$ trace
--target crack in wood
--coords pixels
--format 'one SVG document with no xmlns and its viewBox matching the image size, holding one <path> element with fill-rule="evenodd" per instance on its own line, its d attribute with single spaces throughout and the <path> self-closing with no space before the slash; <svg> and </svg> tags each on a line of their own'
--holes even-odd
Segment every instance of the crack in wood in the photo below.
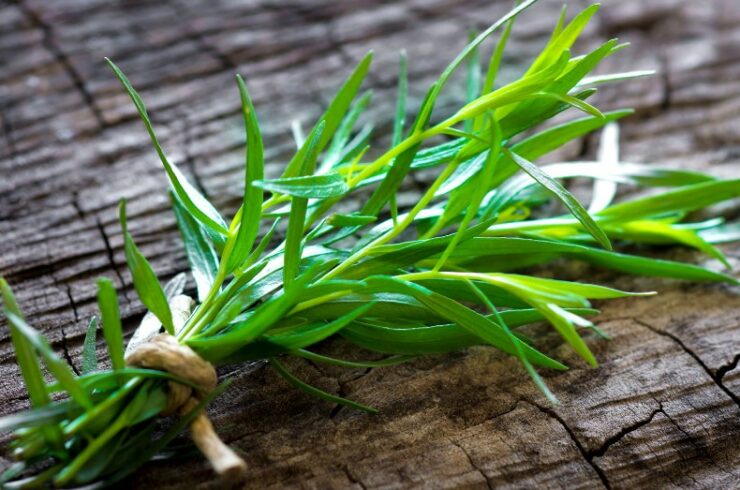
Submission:
<svg viewBox="0 0 740 490">
<path fill-rule="evenodd" d="M 109 263 L 120 284 L 122 294 L 128 303 L 130 304 L 130 300 L 126 292 L 126 284 L 118 266 L 115 260 L 115 255 L 108 236 L 100 219 L 96 215 L 95 219 L 96 225 L 103 241 Z"/>
<path fill-rule="evenodd" d="M 672 94 L 673 90 L 670 78 L 669 62 L 667 56 L 663 54 L 658 59 L 660 67 L 659 74 L 662 90 L 660 105 L 661 110 L 667 111 L 671 108 L 673 101 L 673 96 Z"/>
<path fill-rule="evenodd" d="M 704 457 L 712 463 L 717 468 L 721 471 L 724 471 L 721 465 L 716 462 L 709 451 L 707 446 L 698 441 L 697 438 L 692 435 L 680 426 L 674 418 L 666 411 L 662 410 L 663 414 L 674 427 L 685 436 L 686 441 L 691 445 L 698 456 Z M 682 456 L 682 459 L 690 460 Z M 693 479 L 689 474 L 688 476 Z"/>
<path fill-rule="evenodd" d="M 619 431 L 608 438 L 598 448 L 588 451 L 587 452 L 588 458 L 592 459 L 597 457 L 601 457 L 615 444 L 622 440 L 624 437 L 633 432 L 652 422 L 657 414 L 662 413 L 667 416 L 663 409 L 662 403 L 660 403 L 658 408 L 654 410 L 645 418 L 620 429 Z"/>
<path fill-rule="evenodd" d="M 85 104 L 91 112 L 98 126 L 102 130 L 108 127 L 101 110 L 98 106 L 93 96 L 88 90 L 82 76 L 63 49 L 57 43 L 54 38 L 54 31 L 51 25 L 47 23 L 37 11 L 27 5 L 21 0 L 10 0 L 17 6 L 32 25 L 41 31 L 42 35 L 42 44 L 47 50 L 61 66 L 64 71 L 71 80 L 73 85 L 80 94 Z"/>
<path fill-rule="evenodd" d="M 68 347 L 68 339 L 64 325 L 64 321 L 60 324 L 60 328 L 62 335 L 62 348 L 65 359 L 77 376 L 79 376 L 80 372 L 74 363 Z M 73 311 L 74 319 L 76 323 L 79 322 L 80 317 L 79 316 L 77 306 L 72 294 L 71 287 L 65 283 L 65 291 Z"/>
<path fill-rule="evenodd" d="M 345 388 L 346 384 L 360 379 L 364 377 L 370 373 L 374 369 L 371 367 L 369 367 L 364 370 L 364 372 L 346 381 L 342 381 L 336 377 L 335 380 L 339 386 L 337 395 L 343 398 L 347 398 L 349 395 Z M 334 419 L 342 409 L 344 406 L 340 404 L 336 404 L 330 413 L 329 418 Z M 318 370 L 321 372 L 323 371 L 320 369 Z"/>
<path fill-rule="evenodd" d="M 706 373 L 715 384 L 740 408 L 740 398 L 728 388 L 724 384 L 721 377 L 711 370 L 701 358 L 695 353 L 677 336 L 667 331 L 661 330 L 638 318 L 631 318 L 634 322 L 653 332 L 658 335 L 671 339 L 675 343 L 686 353 L 695 360 L 695 361 Z"/>
<path fill-rule="evenodd" d="M 530 400 L 526 399 L 524 401 L 528 403 L 549 417 L 557 421 L 564 429 L 568 434 L 583 458 L 592 468 L 602 484 L 607 490 L 611 490 L 611 485 L 605 471 L 593 460 L 594 456 L 589 453 L 583 445 L 574 432 L 567 423 L 556 411 L 549 407 L 544 406 Z"/>
<path fill-rule="evenodd" d="M 357 485 L 363 490 L 367 490 L 367 488 L 365 484 L 358 478 L 352 473 L 348 466 L 342 466 L 342 470 L 345 475 L 350 482 Z"/>
<path fill-rule="evenodd" d="M 202 34 L 193 28 L 191 24 L 187 24 L 187 34 L 189 38 L 197 44 L 201 51 L 209 55 L 219 61 L 222 65 L 222 69 L 236 71 L 238 66 L 229 56 L 207 41 Z M 177 8 L 172 10 L 175 15 L 182 15 L 183 11 L 187 13 L 191 13 L 191 10 L 187 4 L 177 0 Z"/>
<path fill-rule="evenodd" d="M 16 158 L 17 154 L 17 150 L 13 136 L 13 127 L 11 122 L 8 116 L 4 113 L 0 111 L 0 121 L 1 123 L 0 128 L 2 128 L 3 138 L 7 146 L 8 150 L 7 158 L 13 162 Z"/>
<path fill-rule="evenodd" d="M 715 373 L 716 379 L 722 381 L 724 377 L 728 372 L 732 371 L 737 368 L 738 364 L 740 361 L 740 353 L 737 353 L 731 361 L 726 364 L 719 367 Z"/>
<path fill-rule="evenodd" d="M 480 469 L 466 449 L 460 444 L 452 441 L 451 442 L 454 446 L 461 450 L 466 457 L 471 467 L 476 471 L 484 478 L 486 483 L 489 490 L 493 490 L 493 486 L 489 478 L 484 471 Z"/>
</svg>

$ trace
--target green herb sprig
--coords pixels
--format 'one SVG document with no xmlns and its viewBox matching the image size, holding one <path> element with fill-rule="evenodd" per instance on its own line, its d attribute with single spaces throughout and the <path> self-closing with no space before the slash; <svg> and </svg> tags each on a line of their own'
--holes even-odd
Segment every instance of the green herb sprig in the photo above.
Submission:
<svg viewBox="0 0 740 490">
<path fill-rule="evenodd" d="M 515 18 L 536 0 L 527 0 L 471 40 L 430 87 L 414 118 L 407 111 L 407 60 L 402 53 L 391 148 L 369 159 L 370 129 L 355 127 L 372 96 L 359 90 L 370 67 L 372 52 L 363 58 L 306 137 L 294 127 L 299 147 L 279 178 L 265 179 L 264 149 L 257 114 L 243 79 L 236 76 L 247 140 L 243 201 L 229 223 L 165 156 L 140 95 L 113 61 L 107 61 L 136 106 L 170 181 L 172 202 L 198 293 L 194 311 L 173 311 L 174 300 L 184 288 L 180 276 L 163 288 L 126 227 L 125 201 L 120 207 L 126 259 L 140 300 L 150 312 L 146 324 L 165 331 L 215 365 L 266 358 L 290 384 L 322 399 L 373 413 L 376 409 L 314 388 L 289 371 L 281 359 L 289 355 L 347 367 L 392 365 L 421 355 L 459 350 L 472 345 L 490 345 L 518 358 L 546 398 L 557 402 L 536 369 L 567 369 L 517 331 L 522 326 L 546 320 L 591 367 L 598 364 L 581 334 L 585 328 L 601 333 L 586 317 L 596 313 L 589 301 L 645 294 L 620 291 L 603 286 L 541 278 L 515 271 L 563 258 L 631 274 L 736 284 L 735 278 L 694 265 L 615 252 L 612 243 L 681 244 L 728 263 L 714 244 L 739 239 L 738 227 L 718 219 L 701 222 L 685 221 L 691 212 L 740 196 L 740 180 L 722 181 L 701 173 L 620 162 L 615 121 L 632 113 L 628 109 L 603 113 L 589 103 L 596 85 L 632 79 L 650 73 L 630 72 L 588 77 L 600 61 L 626 47 L 613 39 L 582 55 L 571 55 L 572 46 L 599 6 L 588 7 L 567 23 L 564 9 L 545 48 L 518 80 L 497 87 L 497 75 Z M 189 382 L 165 372 L 126 366 L 116 291 L 108 279 L 100 279 L 98 296 L 102 328 L 112 367 L 99 371 L 95 350 L 97 320 L 92 318 L 85 340 L 81 375 L 76 376 L 37 331 L 27 324 L 6 281 L 0 280 L 7 320 L 32 407 L 27 411 L 0 419 L 0 429 L 16 431 L 10 450 L 17 461 L 0 478 L 5 486 L 105 486 L 120 480 L 161 451 L 226 385 L 213 392 L 162 436 L 158 435 L 156 419 L 167 403 L 167 381 Z M 605 126 L 598 161 L 537 166 L 533 162 L 564 144 Z M 336 334 L 369 351 L 390 355 L 385 359 L 365 362 L 333 358 L 313 351 L 315 344 Z M 467 65 L 467 102 L 454 113 L 438 119 L 434 105 L 452 74 Z M 438 175 L 410 209 L 399 209 L 395 195 L 410 172 L 434 168 Z M 595 196 L 588 211 L 560 182 L 575 176 L 594 180 Z M 613 203 L 617 184 L 669 188 L 658 195 Z M 481 66 L 480 45 L 496 30 L 503 30 L 485 69 Z M 554 116 L 573 107 L 586 116 L 540 128 Z M 563 215 L 547 215 L 542 205 L 550 200 L 562 203 Z M 43 378 L 42 361 L 55 380 L 50 383 Z M 52 402 L 54 392 L 67 395 Z"/>
</svg>

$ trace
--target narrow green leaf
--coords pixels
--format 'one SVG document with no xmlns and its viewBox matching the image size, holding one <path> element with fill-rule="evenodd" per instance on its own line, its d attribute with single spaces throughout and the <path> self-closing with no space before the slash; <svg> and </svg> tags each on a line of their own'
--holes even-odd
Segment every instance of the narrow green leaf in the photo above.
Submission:
<svg viewBox="0 0 740 490">
<path fill-rule="evenodd" d="M 540 304 L 536 307 L 543 314 L 568 344 L 572 347 L 574 351 L 592 367 L 597 367 L 598 363 L 593 354 L 583 339 L 577 332 L 573 323 L 574 317 L 563 315 L 563 310 L 557 305 L 549 303 L 545 304 Z M 580 326 L 586 326 L 591 324 L 584 323 Z M 575 317 L 575 319 L 580 319 L 580 317 Z"/>
<path fill-rule="evenodd" d="M 97 371 L 98 365 L 96 345 L 97 323 L 97 317 L 93 316 L 90 320 L 86 333 L 83 345 L 82 358 L 82 374 L 85 374 Z"/>
<path fill-rule="evenodd" d="M 270 243 L 280 221 L 277 217 L 267 232 L 260 240 L 257 246 L 253 250 L 243 265 L 241 270 L 235 272 L 236 276 L 240 276 L 259 260 L 260 257 Z"/>
<path fill-rule="evenodd" d="M 317 362 L 349 368 L 374 368 L 391 366 L 400 364 L 415 359 L 417 356 L 392 356 L 384 359 L 372 361 L 368 361 L 346 360 L 319 354 L 303 349 L 292 352 L 293 355 Z"/>
<path fill-rule="evenodd" d="M 481 91 L 481 95 L 487 94 L 493 90 L 508 39 L 512 30 L 515 18 L 511 18 L 506 24 L 503 32 L 490 58 L 483 87 Z"/>
<path fill-rule="evenodd" d="M 366 215 L 377 215 L 386 203 L 395 195 L 409 171 L 414 158 L 421 147 L 421 143 L 417 143 L 399 154 L 392 162 L 390 168 L 383 179 L 381 183 L 375 190 L 363 206 L 361 210 L 361 214 Z M 433 99 L 437 86 L 432 84 L 422 103 L 420 112 L 415 120 L 411 132 L 421 131 L 427 127 L 431 110 L 425 109 L 433 104 Z"/>
<path fill-rule="evenodd" d="M 356 214 L 334 214 L 327 219 L 327 224 L 334 227 L 343 227 L 362 226 L 376 221 L 378 217 Z"/>
<path fill-rule="evenodd" d="M 588 232 L 607 250 L 611 250 L 611 243 L 605 233 L 572 194 L 565 189 L 562 185 L 545 173 L 538 167 L 510 150 L 504 148 L 504 152 L 524 171 L 544 187 L 555 195 L 571 212 L 575 218 L 579 220 Z"/>
<path fill-rule="evenodd" d="M 103 332 L 106 342 L 113 369 L 117 370 L 125 368 L 124 353 L 124 348 L 122 334 L 122 328 L 117 297 L 115 289 L 111 281 L 105 277 L 98 280 L 98 301 L 102 318 Z"/>
<path fill-rule="evenodd" d="M 215 250 L 199 224 L 190 216 L 179 201 L 175 198 L 171 199 L 173 209 L 191 269 L 192 276 L 195 281 L 199 301 L 203 301 L 207 296 L 217 275 L 219 260 Z"/>
<path fill-rule="evenodd" d="M 157 153 L 164 167 L 177 198 L 181 201 L 183 205 L 192 216 L 215 234 L 225 236 L 227 232 L 226 224 L 221 216 L 209 201 L 193 186 L 187 180 L 175 165 L 170 163 L 166 157 L 157 138 L 143 101 L 138 93 L 132 86 L 130 82 L 120 69 L 110 59 L 106 58 L 107 62 L 132 100 L 145 126 Z"/>
<path fill-rule="evenodd" d="M 418 318 L 395 318 L 390 322 L 368 319 L 363 319 L 353 323 L 341 331 L 341 335 L 361 347 L 381 353 L 412 356 L 453 352 L 474 345 L 487 345 L 486 341 L 454 323 L 436 324 L 425 323 Z M 544 321 L 544 316 L 534 308 L 504 310 L 499 313 L 500 319 L 493 315 L 486 316 L 489 320 L 499 323 L 503 321 L 511 328 Z M 599 312 L 595 309 L 570 309 L 568 310 L 581 315 L 592 315 Z M 467 290 L 458 283 L 455 285 L 461 290 Z M 479 290 L 488 284 L 478 283 Z M 472 295 L 472 300 L 479 299 L 476 295 Z M 490 295 L 483 293 L 491 300 Z"/>
<path fill-rule="evenodd" d="M 246 160 L 241 220 L 238 231 L 235 235 L 235 244 L 231 247 L 224 247 L 232 250 L 225 271 L 230 272 L 242 264 L 251 251 L 258 233 L 262 211 L 263 191 L 253 183 L 264 178 L 264 152 L 262 138 L 255 110 L 242 76 L 236 75 L 242 104 L 242 110 L 247 137 Z"/>
<path fill-rule="evenodd" d="M 569 59 L 569 51 L 563 51 L 561 56 L 552 64 L 526 77 L 513 82 L 478 98 L 462 107 L 452 116 L 438 125 L 440 127 L 449 127 L 467 119 L 476 117 L 490 110 L 497 109 L 525 100 L 544 89 L 560 75 L 565 68 Z M 498 119 L 504 116 L 497 114 Z"/>
<path fill-rule="evenodd" d="M 14 322 L 9 321 L 10 332 L 18 364 L 27 389 L 31 404 L 35 407 L 43 407 L 49 403 L 49 398 L 45 388 L 45 382 L 37 356 L 31 343 L 16 326 Z M 23 319 L 22 314 L 12 291 L 5 279 L 0 278 L 0 288 L 2 292 L 5 316 L 10 320 L 9 313 L 18 318 Z"/>
<path fill-rule="evenodd" d="M 630 240 L 641 243 L 679 243 L 696 249 L 722 262 L 730 270 L 731 265 L 721 251 L 703 239 L 696 231 L 684 228 L 664 222 L 655 220 L 635 220 L 625 223 L 619 223 L 612 225 L 606 224 L 605 229 L 607 233 L 613 236 Z"/>
<path fill-rule="evenodd" d="M 17 318 L 24 319 L 13 293 L 5 279 L 0 276 L 0 292 L 3 297 L 4 313 L 8 319 L 8 324 L 16 356 L 16 360 L 26 387 L 32 407 L 36 409 L 43 409 L 50 408 L 49 404 L 50 400 L 49 395 L 46 389 L 45 382 L 38 357 L 33 346 L 9 318 L 8 314 L 13 314 Z M 53 448 L 61 448 L 63 443 L 61 432 L 57 426 L 44 425 L 41 430 L 45 440 L 49 442 Z"/>
<path fill-rule="evenodd" d="M 636 275 L 664 277 L 697 281 L 713 281 L 734 282 L 734 278 L 697 266 L 673 261 L 629 255 L 566 242 L 542 240 L 527 238 L 501 237 L 476 237 L 458 246 L 451 259 L 471 270 L 482 271 L 495 270 L 498 256 L 503 263 L 511 262 L 511 256 L 523 255 L 534 258 L 541 257 L 536 263 L 546 262 L 562 256 L 591 263 L 605 268 Z"/>
<path fill-rule="evenodd" d="M 289 350 L 301 349 L 319 342 L 338 332 L 350 323 L 366 314 L 370 308 L 374 307 L 374 302 L 368 302 L 367 304 L 333 320 L 325 324 L 317 325 L 311 325 L 307 328 L 293 328 L 286 332 L 273 334 L 267 333 L 265 339 L 270 342 Z"/>
<path fill-rule="evenodd" d="M 260 188 L 276 193 L 302 198 L 317 199 L 325 199 L 343 196 L 349 189 L 344 179 L 337 173 L 332 173 L 321 175 L 310 175 L 276 179 L 255 181 L 253 185 Z"/>
<path fill-rule="evenodd" d="M 471 102 L 480 96 L 480 82 L 481 72 L 479 47 L 476 46 L 470 53 L 468 56 L 467 75 L 466 86 L 466 102 Z M 469 132 L 473 130 L 473 120 L 466 120 L 464 126 L 465 131 Z M 471 29 L 469 33 L 468 43 L 474 40 L 477 34 L 475 30 Z"/>
<path fill-rule="evenodd" d="M 372 96 L 372 91 L 366 91 L 363 95 L 358 98 L 353 104 L 342 120 L 325 152 L 322 162 L 317 173 L 323 174 L 328 172 L 349 158 L 350 147 L 358 143 L 350 141 L 354 127 L 358 119 L 368 106 Z"/>
<path fill-rule="evenodd" d="M 681 211 L 691 211 L 703 208 L 719 202 L 740 197 L 740 178 L 735 180 L 713 181 L 688 186 L 656 195 L 615 204 L 597 214 L 600 219 L 611 221 L 616 220 L 626 221 L 651 216 L 657 216 L 667 213 L 673 213 Z"/>
<path fill-rule="evenodd" d="M 538 56 L 527 72 L 527 74 L 533 73 L 545 66 L 551 64 L 560 54 L 564 50 L 570 49 L 582 31 L 599 8 L 599 4 L 593 4 L 582 11 L 565 27 L 559 33 L 560 27 L 556 28 L 555 33 L 557 33 L 546 47 Z"/>
<path fill-rule="evenodd" d="M 515 349 L 516 355 L 522 363 L 535 384 L 551 403 L 558 403 L 557 399 L 540 376 L 524 354 L 519 344 L 496 307 L 482 291 L 471 281 L 467 279 L 466 283 L 488 308 L 494 315 L 496 319 L 508 336 L 512 345 Z"/>
<path fill-rule="evenodd" d="M 502 130 L 506 138 L 530 128 L 552 117 L 571 106 L 557 100 L 545 101 L 540 98 L 534 97 L 521 103 L 498 110 L 500 118 L 506 115 L 501 121 Z M 574 93 L 570 93 L 580 80 L 596 67 L 601 60 L 618 50 L 616 39 L 611 39 L 587 55 L 570 61 L 561 75 L 544 89 L 549 92 L 563 94 L 570 94 L 579 99 L 585 100 L 597 91 L 593 88 Z"/>
<path fill-rule="evenodd" d="M 635 71 L 608 74 L 606 75 L 597 75 L 583 78 L 582 80 L 578 82 L 577 86 L 597 85 L 625 81 L 640 78 L 652 76 L 656 73 L 654 70 L 639 70 Z"/>
<path fill-rule="evenodd" d="M 366 54 L 338 91 L 327 109 L 319 119 L 311 133 L 316 133 L 319 127 L 322 126 L 320 139 L 315 143 L 315 150 L 318 155 L 326 146 L 341 123 L 370 67 L 373 55 L 372 51 Z M 300 169 L 307 157 L 306 153 L 309 148 L 304 144 L 291 160 L 283 173 L 281 177 L 293 177 L 301 175 Z"/>
<path fill-rule="evenodd" d="M 20 317 L 9 311 L 5 311 L 9 322 L 13 327 L 38 353 L 43 359 L 47 367 L 52 374 L 63 386 L 72 399 L 85 409 L 91 409 L 93 405 L 90 399 L 77 380 L 74 373 L 65 361 L 61 360 L 55 353 L 44 336 L 30 326 Z"/>
<path fill-rule="evenodd" d="M 572 106 L 588 114 L 600 119 L 604 119 L 604 114 L 599 109 L 583 100 L 573 96 L 566 94 L 547 92 L 542 92 L 541 95 L 548 97 L 550 97 Z"/>
<path fill-rule="evenodd" d="M 120 220 L 124 238 L 124 249 L 128 267 L 131 273 L 134 285 L 138 295 L 143 304 L 159 319 L 167 332 L 171 335 L 175 335 L 171 311 L 167 299 L 157 278 L 149 263 L 135 244 L 131 235 L 127 230 L 126 209 L 125 200 L 121 200 L 119 207 Z"/>
<path fill-rule="evenodd" d="M 401 50 L 399 57 L 399 70 L 397 92 L 396 107 L 393 125 L 392 139 L 391 146 L 396 146 L 402 141 L 406 115 L 406 102 L 408 91 L 408 77 L 407 56 L 405 50 Z"/>
<path fill-rule="evenodd" d="M 397 292 L 411 296 L 442 317 L 459 325 L 499 349 L 510 354 L 515 354 L 510 341 L 501 327 L 484 316 L 465 306 L 445 296 L 433 292 L 417 284 L 384 276 L 374 276 L 367 279 L 368 284 L 373 284 L 390 292 Z M 523 352 L 533 362 L 545 367 L 556 369 L 566 369 L 562 364 L 548 357 L 526 344 L 522 343 Z"/>
<path fill-rule="evenodd" d="M 484 167 L 481 170 L 480 176 L 476 181 L 476 186 L 470 195 L 470 199 L 467 205 L 467 210 L 455 235 L 439 258 L 433 270 L 440 270 L 461 240 L 469 225 L 477 214 L 483 199 L 488 192 L 496 169 L 496 164 L 502 145 L 500 128 L 495 119 L 492 119 L 491 130 L 491 145 L 486 156 Z"/>
<path fill-rule="evenodd" d="M 452 74 L 468 57 L 473 51 L 495 31 L 535 3 L 538 0 L 525 0 L 520 2 L 511 10 L 482 32 L 474 39 L 465 46 L 445 69 L 437 80 L 430 88 L 429 103 L 422 106 L 419 117 L 420 120 L 426 120 L 430 118 L 435 102 L 440 92 Z"/>
<path fill-rule="evenodd" d="M 286 231 L 283 274 L 283 285 L 287 288 L 297 276 L 301 259 L 302 247 L 306 217 L 308 198 L 304 197 L 292 196 L 288 226 Z M 297 178 L 309 176 L 313 173 L 319 149 L 318 145 L 321 140 L 325 124 L 319 124 L 309 137 L 305 145 L 307 151 L 303 153 L 305 157 L 299 169 Z M 341 185 L 346 185 L 343 180 Z"/>
<path fill-rule="evenodd" d="M 308 384 L 298 378 L 289 371 L 276 359 L 272 358 L 270 363 L 282 377 L 292 385 L 308 394 L 330 402 L 371 413 L 377 413 L 378 410 L 339 396 L 331 394 Z"/>
<path fill-rule="evenodd" d="M 399 70 L 396 107 L 391 144 L 391 148 L 398 145 L 402 142 L 406 115 L 406 102 L 408 91 L 408 77 L 407 58 L 405 50 L 401 50 L 399 58 Z M 396 197 L 395 193 L 390 196 L 389 201 L 391 216 L 394 222 L 397 222 L 398 213 Z"/>
</svg>

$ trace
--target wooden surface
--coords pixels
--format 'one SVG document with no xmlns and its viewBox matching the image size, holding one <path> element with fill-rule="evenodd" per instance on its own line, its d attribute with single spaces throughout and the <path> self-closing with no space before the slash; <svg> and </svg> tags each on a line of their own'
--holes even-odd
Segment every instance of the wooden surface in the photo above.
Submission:
<svg viewBox="0 0 740 490">
<path fill-rule="evenodd" d="M 146 101 L 167 153 L 223 210 L 232 214 L 240 199 L 243 136 L 233 74 L 244 74 L 265 127 L 271 176 L 277 173 L 292 149 L 288 123 L 295 117 L 310 126 L 340 81 L 369 47 L 377 52 L 369 85 L 375 89 L 373 116 L 381 134 L 388 131 L 399 48 L 408 49 L 414 102 L 465 41 L 467 28 L 489 24 L 508 8 L 509 2 L 465 0 L 217 1 L 0 0 L 0 273 L 10 281 L 32 324 L 41 329 L 72 365 L 78 366 L 85 324 L 94 311 L 94 278 L 108 275 L 125 291 L 122 308 L 130 332 L 142 313 L 125 268 L 116 211 L 118 198 L 129 198 L 130 229 L 162 279 L 186 267 L 164 191 L 167 181 L 131 104 L 102 60 L 108 55 L 125 70 Z M 562 404 L 549 406 L 516 363 L 484 347 L 385 369 L 341 370 L 296 361 L 290 365 L 319 386 L 382 409 L 379 416 L 369 416 L 312 399 L 292 389 L 263 364 L 222 371 L 236 382 L 209 410 L 223 438 L 243 452 L 250 466 L 246 488 L 499 488 L 733 488 L 740 484 L 740 290 L 724 286 L 626 278 L 590 270 L 565 268 L 554 273 L 632 289 L 657 289 L 660 296 L 604 303 L 599 325 L 614 337 L 611 343 L 588 337 L 602 367 L 589 370 L 546 328 L 539 328 L 541 343 L 574 367 L 563 374 L 544 373 Z M 622 125 L 623 156 L 630 161 L 657 162 L 737 177 L 740 165 L 740 5 L 734 0 L 607 1 L 581 47 L 616 35 L 634 46 L 607 61 L 606 69 L 660 69 L 659 76 L 603 92 L 598 100 L 604 108 L 631 105 L 639 111 Z M 150 464 L 125 484 L 125 488 L 222 488 L 199 457 L 180 462 Z M 514 74 L 544 44 L 560 2 L 543 0 L 517 24 L 503 76 Z M 0 322 L 0 414 L 21 410 L 27 403 L 5 325 Z M 567 158 L 593 153 L 593 138 L 562 150 Z M 459 82 L 449 89 L 438 114 L 463 97 Z M 700 256 L 680 249 L 650 252 L 702 262 Z M 732 263 L 739 264 L 740 248 L 725 247 Z M 335 341 L 322 348 L 343 353 L 348 346 Z M 400 204 L 414 199 L 409 191 Z"/>
</svg>

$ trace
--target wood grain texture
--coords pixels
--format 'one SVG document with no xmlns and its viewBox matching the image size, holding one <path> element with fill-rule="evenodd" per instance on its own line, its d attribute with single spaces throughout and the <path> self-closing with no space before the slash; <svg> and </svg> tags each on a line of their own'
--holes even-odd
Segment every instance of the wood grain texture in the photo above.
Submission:
<svg viewBox="0 0 740 490">
<path fill-rule="evenodd" d="M 243 136 L 234 73 L 244 74 L 266 132 L 268 175 L 276 175 L 293 148 L 288 125 L 292 118 L 310 126 L 344 76 L 370 47 L 377 53 L 369 85 L 375 92 L 372 114 L 381 135 L 389 128 L 399 48 L 409 51 L 413 103 L 464 43 L 469 26 L 483 27 L 508 9 L 509 2 L 478 0 L 208 1 L 0 0 L 0 273 L 10 281 L 32 324 L 42 330 L 71 365 L 78 366 L 86 321 L 95 311 L 94 277 L 108 276 L 125 292 L 121 306 L 129 334 L 143 312 L 126 271 L 116 213 L 118 198 L 129 199 L 129 228 L 162 279 L 184 270 L 185 262 L 165 193 L 166 180 L 132 106 L 101 59 L 108 55 L 122 67 L 145 98 L 167 153 L 221 209 L 232 214 L 240 199 Z M 536 328 L 538 342 L 574 367 L 564 374 L 543 373 L 562 404 L 550 407 L 534 388 L 517 362 L 483 347 L 384 369 L 342 370 L 296 361 L 290 365 L 314 384 L 381 409 L 375 417 L 322 403 L 293 390 L 266 365 L 236 366 L 220 373 L 235 380 L 229 391 L 210 407 L 210 416 L 226 441 L 242 451 L 251 469 L 239 488 L 731 488 L 740 486 L 740 294 L 737 288 L 622 277 L 587 268 L 557 267 L 551 273 L 635 290 L 658 289 L 660 296 L 605 303 L 598 324 L 614 338 L 609 342 L 587 338 L 602 366 L 589 370 L 545 327 Z M 602 107 L 635 106 L 638 112 L 622 124 L 622 152 L 626 160 L 669 164 L 737 178 L 740 168 L 740 6 L 736 0 L 624 0 L 605 4 L 581 47 L 615 36 L 634 45 L 608 61 L 604 69 L 658 69 L 659 76 L 602 91 L 598 101 Z M 152 463 L 127 482 L 125 488 L 223 488 L 200 457 L 177 463 Z M 512 77 L 544 43 L 561 2 L 544 0 L 518 22 L 502 76 Z M 0 323 L 0 415 L 28 406 L 5 324 Z M 566 146 L 558 155 L 567 158 L 593 153 L 594 139 Z M 458 79 L 439 104 L 439 116 L 464 96 Z M 719 266 L 682 249 L 649 252 Z M 329 352 L 357 355 L 340 341 L 321 346 Z M 740 248 L 725 247 L 737 273 Z M 414 202 L 412 183 L 399 203 Z"/>
</svg>

